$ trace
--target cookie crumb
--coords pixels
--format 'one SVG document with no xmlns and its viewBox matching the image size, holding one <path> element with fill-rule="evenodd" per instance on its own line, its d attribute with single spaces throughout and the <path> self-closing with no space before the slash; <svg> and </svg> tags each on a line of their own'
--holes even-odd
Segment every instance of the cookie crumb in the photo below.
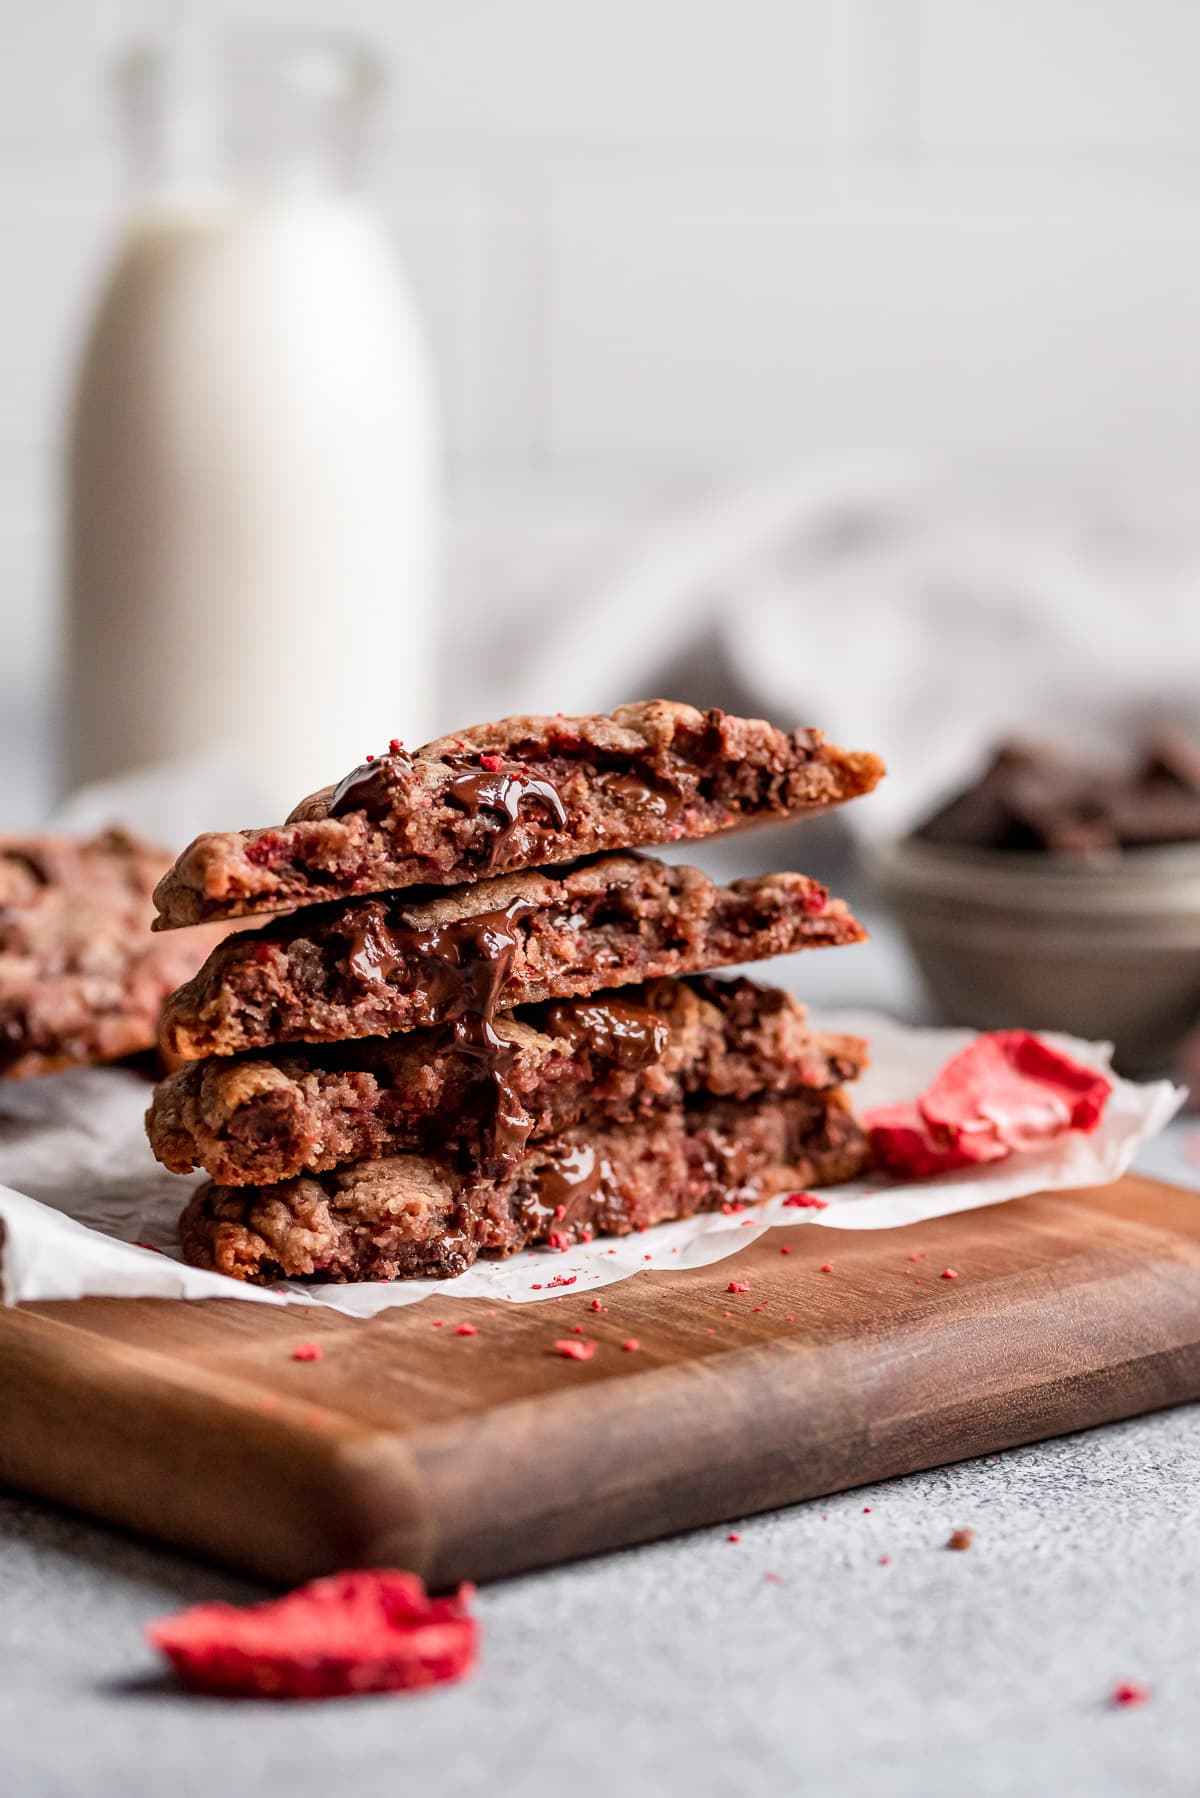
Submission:
<svg viewBox="0 0 1200 1798">
<path fill-rule="evenodd" d="M 956 1528 L 951 1533 L 945 1545 L 947 1549 L 957 1551 L 965 1551 L 971 1548 L 974 1540 L 974 1531 L 970 1528 Z"/>
</svg>

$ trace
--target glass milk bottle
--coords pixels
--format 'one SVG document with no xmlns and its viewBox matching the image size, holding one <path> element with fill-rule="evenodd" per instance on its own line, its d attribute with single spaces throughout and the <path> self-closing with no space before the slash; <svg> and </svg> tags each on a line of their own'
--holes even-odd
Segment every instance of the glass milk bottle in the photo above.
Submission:
<svg viewBox="0 0 1200 1798">
<path fill-rule="evenodd" d="M 122 63 L 118 78 L 137 189 L 85 343 L 70 422 L 67 514 L 66 781 L 70 784 L 221 747 L 241 756 L 278 814 L 397 737 L 417 743 L 428 733 L 438 508 L 438 434 L 430 361 L 411 293 L 386 229 L 358 186 L 359 151 L 374 69 L 362 51 L 335 39 L 259 35 L 173 53 L 139 50 Z"/>
</svg>

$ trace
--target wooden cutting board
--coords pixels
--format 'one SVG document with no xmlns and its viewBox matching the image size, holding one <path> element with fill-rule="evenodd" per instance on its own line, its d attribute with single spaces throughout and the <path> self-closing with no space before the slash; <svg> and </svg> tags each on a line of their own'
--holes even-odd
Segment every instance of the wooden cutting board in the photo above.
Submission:
<svg viewBox="0 0 1200 1798">
<path fill-rule="evenodd" d="M 421 1571 L 435 1585 L 501 1575 L 1139 1413 L 1200 1396 L 1200 1196 L 1130 1176 L 1108 1189 L 1036 1197 L 903 1229 L 861 1233 L 812 1228 L 774 1230 L 734 1258 L 694 1272 L 648 1272 L 600 1292 L 603 1312 L 569 1290 L 558 1301 L 515 1306 L 435 1299 L 364 1322 L 328 1313 L 234 1303 L 96 1299 L 31 1305 L 0 1313 L 0 1477 L 15 1486 L 283 1583 L 351 1564 L 391 1564 Z M 552 1346 L 579 1327 L 599 1345 L 591 1360 L 564 1359 Z M 321 1345 L 320 1360 L 291 1358 L 301 1340 Z"/>
</svg>

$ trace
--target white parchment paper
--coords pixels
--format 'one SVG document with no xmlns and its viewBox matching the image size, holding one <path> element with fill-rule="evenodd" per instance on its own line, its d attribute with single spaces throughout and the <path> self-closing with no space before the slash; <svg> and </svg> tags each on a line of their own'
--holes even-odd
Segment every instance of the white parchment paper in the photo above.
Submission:
<svg viewBox="0 0 1200 1798">
<path fill-rule="evenodd" d="M 182 1264 L 175 1238 L 176 1219 L 198 1176 L 183 1180 L 160 1169 L 150 1152 L 141 1121 L 152 1091 L 148 1082 L 127 1069 L 92 1069 L 0 1087 L 0 1218 L 5 1232 L 0 1288 L 5 1303 L 98 1295 L 241 1299 L 253 1302 L 320 1304 L 357 1317 L 436 1296 L 527 1302 L 595 1289 L 644 1270 L 704 1266 L 736 1253 L 770 1226 L 829 1229 L 883 1228 L 921 1221 L 1039 1191 L 1107 1183 L 1122 1174 L 1141 1145 L 1159 1132 L 1178 1110 L 1184 1094 L 1166 1081 L 1139 1086 L 1117 1078 L 1100 1128 L 1090 1136 L 1068 1134 L 1044 1151 L 901 1187 L 874 1178 L 824 1192 L 829 1208 L 819 1211 L 784 1206 L 782 1196 L 739 1213 L 706 1215 L 619 1239 L 604 1239 L 564 1252 L 532 1249 L 503 1262 L 481 1262 L 456 1279 L 354 1284 L 288 1283 L 264 1290 Z M 872 1065 L 854 1091 L 857 1109 L 917 1096 L 944 1061 L 972 1038 L 969 1030 L 912 1030 L 882 1016 L 841 1012 L 818 1020 L 825 1027 L 864 1034 L 871 1043 Z M 1057 1035 L 1050 1039 L 1090 1065 L 1108 1067 L 1109 1047 Z"/>
</svg>

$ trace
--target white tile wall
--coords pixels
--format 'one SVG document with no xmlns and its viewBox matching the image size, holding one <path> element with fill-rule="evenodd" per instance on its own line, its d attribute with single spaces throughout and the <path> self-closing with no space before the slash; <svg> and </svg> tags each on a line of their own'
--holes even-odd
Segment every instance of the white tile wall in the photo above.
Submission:
<svg viewBox="0 0 1200 1798">
<path fill-rule="evenodd" d="M 379 43 L 399 76 L 379 129 L 378 186 L 424 302 L 443 377 L 452 451 L 460 468 L 553 477 L 573 468 L 671 473 L 809 455 L 852 443 L 1005 454 L 1174 458 L 1200 453 L 1200 12 L 1197 0 L 434 0 L 207 0 L 204 10 L 254 23 L 316 22 L 365 32 Z M 0 655 L 0 694 L 26 688 L 46 660 L 53 575 L 53 473 L 66 370 L 105 235 L 111 189 L 108 122 L 96 80 L 97 51 L 156 0 L 10 0 L 0 17 Z"/>
</svg>

